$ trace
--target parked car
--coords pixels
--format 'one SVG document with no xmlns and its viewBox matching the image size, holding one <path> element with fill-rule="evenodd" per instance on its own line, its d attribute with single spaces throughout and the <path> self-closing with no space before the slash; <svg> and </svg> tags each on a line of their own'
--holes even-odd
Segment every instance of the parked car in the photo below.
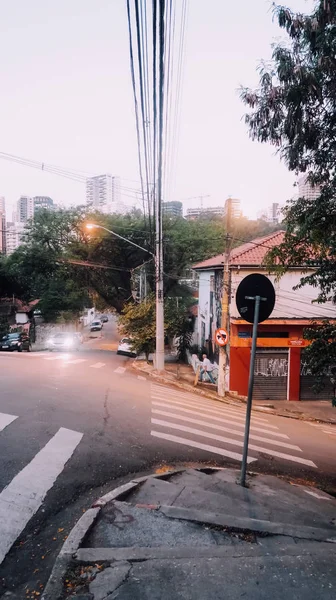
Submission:
<svg viewBox="0 0 336 600">
<path fill-rule="evenodd" d="M 27 333 L 18 332 L 16 333 L 11 333 L 7 334 L 1 339 L 0 344 L 0 350 L 5 351 L 16 351 L 20 352 L 24 351 L 31 352 L 31 344 L 30 339 Z"/>
<path fill-rule="evenodd" d="M 102 320 L 93 320 L 90 326 L 90 331 L 100 331 L 102 329 L 103 325 L 104 324 L 100 321 Z"/>
<path fill-rule="evenodd" d="M 107 321 L 109 320 L 107 315 L 102 315 L 100 318 L 100 319 L 102 322 L 103 323 L 109 322 Z"/>
<path fill-rule="evenodd" d="M 136 352 L 132 349 L 132 340 L 128 338 L 124 338 L 120 340 L 117 351 L 117 354 L 122 355 L 132 356 L 136 356 Z"/>
<path fill-rule="evenodd" d="M 58 350 L 59 351 L 64 351 L 79 350 L 80 345 L 81 343 L 77 333 L 71 332 L 57 332 L 47 340 L 47 346 L 50 351 Z"/>
</svg>

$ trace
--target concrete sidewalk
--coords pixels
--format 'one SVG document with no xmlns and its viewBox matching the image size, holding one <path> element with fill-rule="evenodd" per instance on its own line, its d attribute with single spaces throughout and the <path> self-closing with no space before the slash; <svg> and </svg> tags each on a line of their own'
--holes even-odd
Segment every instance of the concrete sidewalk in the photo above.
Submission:
<svg viewBox="0 0 336 600">
<path fill-rule="evenodd" d="M 216 386 L 209 383 L 198 383 L 197 387 L 194 386 L 195 375 L 190 365 L 175 363 L 165 363 L 165 371 L 163 375 L 158 375 L 155 371 L 153 364 L 149 364 L 144 360 L 137 360 L 133 361 L 133 368 L 144 373 L 162 383 L 176 386 L 187 391 L 202 395 L 221 402 L 240 404 L 246 404 L 246 398 L 233 393 L 229 393 L 223 398 L 218 396 Z M 291 418 L 306 420 L 319 421 L 329 423 L 336 424 L 336 407 L 332 406 L 331 401 L 326 400 L 290 402 L 285 400 L 281 401 L 277 401 L 268 400 L 266 401 L 258 400 L 253 402 L 253 409 Z"/>
<path fill-rule="evenodd" d="M 195 600 L 229 598 L 233 600 L 244 597 L 250 600 L 291 598 L 310 600 L 335 598 L 336 578 L 336 500 L 319 490 L 290 484 L 271 476 L 249 474 L 247 488 L 237 485 L 238 471 L 231 469 L 205 469 L 182 470 L 138 479 L 116 489 L 97 501 L 83 516 L 69 535 L 58 558 L 41 600 L 55 600 L 61 598 L 88 600 L 172 600 L 176 598 Z"/>
</svg>

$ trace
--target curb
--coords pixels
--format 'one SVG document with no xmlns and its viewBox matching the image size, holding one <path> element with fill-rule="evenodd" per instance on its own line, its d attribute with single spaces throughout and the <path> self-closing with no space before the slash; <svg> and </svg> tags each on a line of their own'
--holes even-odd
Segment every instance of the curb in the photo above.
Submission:
<svg viewBox="0 0 336 600">
<path fill-rule="evenodd" d="M 177 468 L 158 474 L 151 474 L 133 479 L 127 483 L 117 487 L 96 500 L 77 522 L 64 543 L 57 557 L 52 571 L 40 600 L 58 600 L 62 597 L 63 589 L 63 580 L 71 561 L 82 555 L 78 551 L 81 543 L 97 519 L 102 508 L 108 503 L 114 500 L 125 500 L 129 492 L 139 487 L 149 479 L 169 479 L 173 474 L 185 472 L 189 468 Z M 230 516 L 193 509 L 161 505 L 143 505 L 142 507 L 158 510 L 168 518 L 190 521 L 196 523 L 219 526 L 231 531 L 247 532 L 256 532 L 268 535 L 279 535 L 331 543 L 336 547 L 336 537 L 330 537 L 330 531 L 314 527 L 290 525 L 276 522 L 277 523 L 251 518 Z M 129 558 L 118 557 L 118 549 L 112 549 L 110 553 L 114 560 L 129 560 Z M 221 467 L 199 467 L 196 471 L 222 471 Z M 84 549 L 82 558 L 84 562 L 88 560 L 88 554 L 92 549 Z M 135 556 L 135 560 L 143 560 L 143 556 Z M 105 554 L 100 560 L 106 560 Z M 106 549 L 99 549 L 104 553 Z"/>
<path fill-rule="evenodd" d="M 59 600 L 62 594 L 63 580 L 65 574 L 71 561 L 78 550 L 80 544 L 91 528 L 94 524 L 101 510 L 108 502 L 118 499 L 122 500 L 125 495 L 132 490 L 138 487 L 149 478 L 163 479 L 176 473 L 185 471 L 185 468 L 181 469 L 173 469 L 164 473 L 156 474 L 152 474 L 145 476 L 132 479 L 130 482 L 117 487 L 95 501 L 92 505 L 81 517 L 74 526 L 62 547 L 57 557 L 43 593 L 40 600 Z"/>
<path fill-rule="evenodd" d="M 237 396 L 231 393 L 224 398 L 219 397 L 217 394 L 205 391 L 191 385 L 178 382 L 178 381 L 169 379 L 161 375 L 146 370 L 137 365 L 135 360 L 132 365 L 133 369 L 147 375 L 155 380 L 202 396 L 226 404 L 237 406 L 246 405 L 246 401 L 245 397 Z M 268 414 L 303 421 L 317 422 L 336 425 L 336 420 L 325 419 L 322 417 L 314 417 L 298 412 L 278 412 L 274 409 L 257 405 L 252 407 L 252 411 L 261 412 Z"/>
</svg>

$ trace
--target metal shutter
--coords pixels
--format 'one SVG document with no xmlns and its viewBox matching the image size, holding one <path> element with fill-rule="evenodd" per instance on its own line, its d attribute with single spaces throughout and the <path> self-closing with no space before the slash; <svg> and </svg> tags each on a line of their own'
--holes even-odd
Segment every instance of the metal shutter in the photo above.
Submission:
<svg viewBox="0 0 336 600">
<path fill-rule="evenodd" d="M 255 376 L 254 383 L 253 398 L 257 400 L 287 400 L 287 385 L 288 363 L 288 351 L 283 350 L 279 351 L 273 350 L 257 350 L 255 365 Z"/>
</svg>

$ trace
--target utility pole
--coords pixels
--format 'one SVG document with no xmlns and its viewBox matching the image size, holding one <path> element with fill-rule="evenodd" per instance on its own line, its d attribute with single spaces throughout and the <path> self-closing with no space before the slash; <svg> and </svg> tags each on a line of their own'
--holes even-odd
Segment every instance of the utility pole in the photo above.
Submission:
<svg viewBox="0 0 336 600">
<path fill-rule="evenodd" d="M 229 267 L 231 246 L 231 242 L 230 233 L 231 229 L 232 207 L 231 199 L 227 199 L 226 226 L 226 243 L 223 278 L 222 297 L 222 304 L 221 327 L 227 332 L 228 342 L 226 346 L 220 347 L 219 354 L 218 392 L 219 396 L 224 397 L 227 385 L 229 363 L 230 341 L 229 297 L 230 295 L 230 271 Z"/>
</svg>

